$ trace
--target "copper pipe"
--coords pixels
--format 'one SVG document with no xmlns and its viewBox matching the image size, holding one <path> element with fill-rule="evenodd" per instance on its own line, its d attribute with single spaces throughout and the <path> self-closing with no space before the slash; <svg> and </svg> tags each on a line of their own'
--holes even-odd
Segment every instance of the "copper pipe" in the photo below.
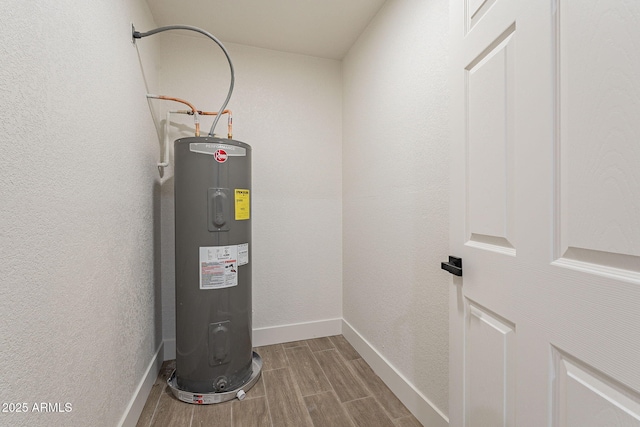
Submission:
<svg viewBox="0 0 640 427">
<path fill-rule="evenodd" d="M 221 113 L 224 114 L 228 114 L 228 139 L 232 139 L 232 111 L 228 109 L 226 109 Z M 203 115 L 218 115 L 218 112 L 214 112 L 198 111 L 198 114 Z"/>
<path fill-rule="evenodd" d="M 179 98 L 172 97 L 161 95 L 157 95 L 147 94 L 147 98 L 175 101 L 176 102 L 182 103 L 190 107 L 194 116 L 195 130 L 195 136 L 198 137 L 200 136 L 200 124 L 198 118 L 199 113 L 195 106 L 187 101 Z"/>
</svg>

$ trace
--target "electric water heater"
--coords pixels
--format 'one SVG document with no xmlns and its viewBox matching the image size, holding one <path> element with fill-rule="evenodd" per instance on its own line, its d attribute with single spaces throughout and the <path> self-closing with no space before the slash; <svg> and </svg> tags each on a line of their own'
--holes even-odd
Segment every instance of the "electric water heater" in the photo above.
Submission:
<svg viewBox="0 0 640 427">
<path fill-rule="evenodd" d="M 189 137 L 174 141 L 174 154 L 176 313 L 176 369 L 169 382 L 174 394 L 181 400 L 193 403 L 216 403 L 237 397 L 243 399 L 245 391 L 258 381 L 262 364 L 258 355 L 252 351 L 251 201 L 251 147 L 243 142 L 212 137 Z"/>
</svg>

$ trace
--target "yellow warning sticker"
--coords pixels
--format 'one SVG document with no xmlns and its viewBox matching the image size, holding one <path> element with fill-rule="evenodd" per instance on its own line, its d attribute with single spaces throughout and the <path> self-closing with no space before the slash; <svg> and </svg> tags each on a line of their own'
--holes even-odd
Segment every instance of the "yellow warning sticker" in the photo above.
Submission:
<svg viewBox="0 0 640 427">
<path fill-rule="evenodd" d="M 235 189 L 235 220 L 250 220 L 250 190 L 246 189 Z"/>
</svg>

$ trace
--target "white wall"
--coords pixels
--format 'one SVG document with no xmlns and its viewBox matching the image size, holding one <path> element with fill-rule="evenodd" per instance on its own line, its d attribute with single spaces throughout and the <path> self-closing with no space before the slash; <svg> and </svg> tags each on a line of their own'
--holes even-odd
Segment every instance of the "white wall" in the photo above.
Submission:
<svg viewBox="0 0 640 427">
<path fill-rule="evenodd" d="M 0 283 L 0 359 L 2 363 L 0 402 L 27 403 L 28 413 L 0 414 L 1 425 L 56 426 L 117 426 L 161 343 L 159 279 L 159 185 L 155 164 L 157 157 L 157 138 L 147 102 L 138 51 L 131 42 L 131 22 L 152 26 L 151 17 L 144 1 L 116 0 L 33 2 L 5 0 L 0 17 L 0 133 Z M 71 403 L 70 413 L 32 413 L 34 403 Z M 146 64 L 146 79 L 155 80 L 154 66 Z M 154 59 L 153 42 L 146 44 L 147 58 Z"/>
<path fill-rule="evenodd" d="M 342 202 L 341 198 L 342 90 L 341 63 L 337 61 L 225 43 L 235 65 L 236 85 L 229 107 L 234 112 L 234 139 L 248 143 L 253 147 L 252 196 L 253 329 L 255 345 L 305 338 L 314 335 L 339 333 L 342 314 Z M 216 45 L 207 38 L 173 33 L 162 33 L 161 94 L 187 99 L 202 110 L 218 111 L 227 93 L 229 81 L 229 72 L 225 57 Z M 172 170 L 168 170 L 162 185 L 163 257 L 163 334 L 167 343 L 173 343 L 175 338 L 173 219 L 173 187 Z M 170 132 L 171 141 L 183 136 L 193 136 L 192 118 L 177 116 Z M 226 119 L 222 118 L 216 130 L 217 134 L 226 135 Z M 205 120 L 201 130 L 208 132 L 211 120 Z M 170 109 L 182 109 L 181 104 L 171 103 Z M 174 357 L 168 344 L 166 358 Z M 165 120 L 160 114 L 157 121 Z"/>
<path fill-rule="evenodd" d="M 446 418 L 448 403 L 448 320 L 447 303 L 449 276 L 440 270 L 440 263 L 448 254 L 448 115 L 447 62 L 448 2 L 444 0 L 388 0 L 344 60 L 343 206 L 344 316 L 346 322 L 421 393 L 430 404 Z"/>
</svg>

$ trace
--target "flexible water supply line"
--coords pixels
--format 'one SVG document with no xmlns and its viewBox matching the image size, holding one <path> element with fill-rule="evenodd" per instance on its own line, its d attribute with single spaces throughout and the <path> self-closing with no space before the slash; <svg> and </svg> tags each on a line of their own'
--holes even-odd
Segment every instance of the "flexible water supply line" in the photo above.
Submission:
<svg viewBox="0 0 640 427">
<path fill-rule="evenodd" d="M 209 132 L 209 136 L 213 137 L 215 128 L 229 101 L 233 91 L 235 79 L 234 72 L 234 68 L 230 57 L 226 49 L 218 39 L 210 33 L 197 27 L 184 25 L 173 25 L 169 26 L 161 27 L 142 33 L 133 29 L 132 36 L 134 40 L 137 39 L 153 35 L 164 31 L 173 30 L 187 30 L 197 32 L 213 40 L 223 51 L 229 64 L 231 77 L 229 89 L 227 96 L 216 116 Z"/>
</svg>

